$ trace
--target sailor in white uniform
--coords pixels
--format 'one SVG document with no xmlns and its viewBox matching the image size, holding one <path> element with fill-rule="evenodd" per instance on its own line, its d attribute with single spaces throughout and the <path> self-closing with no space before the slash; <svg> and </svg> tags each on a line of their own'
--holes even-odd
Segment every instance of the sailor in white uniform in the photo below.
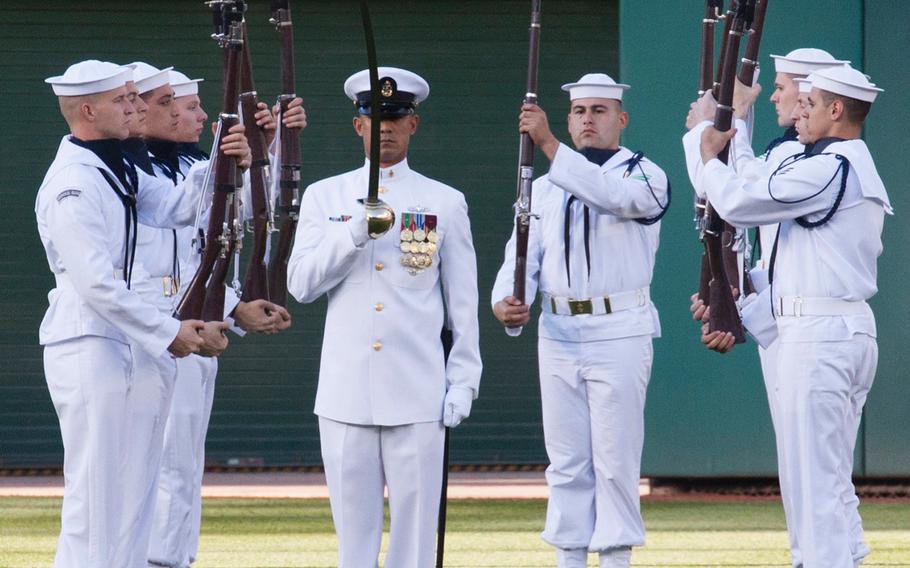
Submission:
<svg viewBox="0 0 910 568">
<path fill-rule="evenodd" d="M 790 501 L 788 520 L 796 534 L 800 558 L 793 565 L 809 568 L 851 568 L 859 565 L 870 550 L 862 541 L 862 529 L 851 479 L 855 441 L 862 408 L 874 377 L 877 362 L 876 323 L 866 300 L 876 293 L 876 261 L 882 250 L 881 233 L 885 215 L 891 212 L 888 197 L 865 142 L 860 139 L 863 123 L 879 90 L 860 72 L 846 65 L 816 70 L 807 79 L 811 85 L 798 129 L 800 141 L 808 146 L 806 152 L 783 161 L 769 176 L 749 182 L 713 158 L 734 132 L 721 134 L 709 126 L 703 132 L 701 146 L 702 169 L 695 182 L 726 220 L 740 227 L 780 223 L 769 265 L 770 294 L 762 307 L 775 315 L 778 333 L 777 376 L 777 423 L 780 448 L 784 498 Z"/>
<path fill-rule="evenodd" d="M 592 73 L 562 88 L 570 93 L 569 130 L 576 150 L 560 143 L 550 131 L 544 112 L 536 105 L 524 105 L 519 126 L 550 159 L 550 172 L 533 183 L 532 212 L 540 218 L 531 221 L 527 258 L 526 296 L 530 305 L 539 289 L 541 298 L 538 347 L 545 442 L 550 463 L 547 472 L 550 495 L 543 539 L 557 548 L 557 565 L 561 568 L 587 567 L 588 552 L 598 553 L 601 567 L 629 567 L 631 547 L 645 544 L 639 501 L 640 462 L 644 435 L 644 404 L 653 360 L 652 338 L 660 336 L 658 313 L 648 294 L 659 240 L 660 219 L 669 204 L 669 182 L 658 165 L 619 144 L 621 133 L 629 121 L 620 101 L 627 87 L 604 74 Z M 529 318 L 529 308 L 513 296 L 516 236 L 513 232 L 492 292 L 493 311 L 509 335 L 517 336 Z"/>
<path fill-rule="evenodd" d="M 319 422 L 321 444 L 342 568 L 377 568 L 383 525 L 383 487 L 388 488 L 391 523 L 385 566 L 399 568 L 425 568 L 433 565 L 441 482 L 444 427 L 454 427 L 467 417 L 478 392 L 481 370 L 477 308 L 477 271 L 466 202 L 461 192 L 410 169 L 406 152 L 419 121 L 415 106 L 426 98 L 430 88 L 420 76 L 399 68 L 379 67 L 382 107 L 379 197 L 395 210 L 396 222 L 389 232 L 370 240 L 363 206 L 356 201 L 367 193 L 369 161 L 361 168 L 311 184 L 303 196 L 296 239 L 288 268 L 288 291 L 300 302 L 313 302 L 326 294 L 328 306 L 315 409 Z M 370 155 L 370 82 L 366 69 L 348 78 L 344 91 L 355 103 L 354 128 Z M 444 325 L 452 331 L 453 341 L 447 362 L 439 336 Z"/>
<path fill-rule="evenodd" d="M 134 114 L 125 86 L 130 70 L 111 63 L 89 60 L 71 66 L 62 76 L 49 78 L 71 131 L 63 140 L 38 192 L 36 203 L 37 227 L 57 284 L 48 296 L 50 304 L 40 329 L 48 387 L 59 419 L 64 448 L 65 489 L 60 534 L 54 568 L 145 567 L 150 516 L 149 496 L 154 494 L 154 476 L 148 473 L 157 469 L 167 386 L 137 371 L 138 353 L 143 350 L 173 374 L 174 362 L 166 356 L 183 357 L 202 348 L 201 321 L 180 322 L 160 312 L 129 287 L 133 278 L 144 278 L 144 267 L 133 261 L 137 221 L 162 227 L 181 226 L 193 220 L 195 195 L 178 193 L 125 163 L 119 142 L 127 137 Z"/>
<path fill-rule="evenodd" d="M 752 128 L 753 104 L 762 90 L 757 80 L 750 89 L 737 82 L 734 98 L 735 127 L 737 131 L 731 145 L 733 160 L 730 164 L 741 178 L 752 180 L 767 178 L 780 163 L 791 156 L 803 152 L 805 147 L 797 139 L 795 122 L 800 111 L 798 103 L 798 79 L 803 79 L 816 70 L 850 63 L 835 58 L 826 51 L 813 48 L 794 49 L 785 56 L 771 55 L 775 63 L 774 90 L 770 98 L 775 107 L 778 126 L 785 129 L 780 136 L 770 142 L 762 155 L 756 157 L 752 149 Z M 781 448 L 777 423 L 776 326 L 770 311 L 759 307 L 762 302 L 754 303 L 762 293 L 769 294 L 767 275 L 777 224 L 771 224 L 756 228 L 756 239 L 760 252 L 759 258 L 748 272 L 751 283 L 758 293 L 742 300 L 742 313 L 747 331 L 756 339 L 777 447 Z M 683 138 L 689 177 L 693 185 L 702 165 L 699 147 L 702 130 L 713 122 L 716 104 L 709 92 L 692 104 L 686 123 L 690 130 Z M 733 342 L 706 331 L 701 338 L 709 348 L 725 352 L 733 348 Z M 696 321 L 706 321 L 707 307 L 693 293 L 691 310 Z M 801 560 L 796 533 L 790 523 L 789 540 L 794 566 L 800 566 Z M 787 485 L 785 455 L 778 451 L 777 457 L 780 485 Z M 783 502 L 786 517 L 794 506 L 785 498 Z M 856 537 L 856 547 L 863 546 L 861 530 Z M 852 513 L 858 520 L 858 513 L 854 508 Z"/>
<path fill-rule="evenodd" d="M 177 381 L 165 429 L 164 448 L 158 484 L 155 518 L 148 555 L 150 565 L 183 568 L 191 565 L 197 556 L 201 521 L 201 486 L 205 462 L 205 438 L 212 409 L 218 363 L 217 358 L 192 355 L 177 362 Z M 208 154 L 199 148 L 198 141 L 208 117 L 201 105 L 197 85 L 203 79 L 191 79 L 184 74 L 171 69 L 165 72 L 173 93 L 172 106 L 177 116 L 175 128 L 169 128 L 168 116 L 149 117 L 150 133 L 146 141 L 155 175 L 168 179 L 181 191 L 184 184 L 202 184 L 209 161 Z M 172 313 L 182 293 L 179 282 L 186 284 L 197 270 L 200 258 L 193 245 L 193 226 L 173 232 L 140 226 L 138 258 L 148 255 L 165 276 L 153 278 L 151 289 L 163 302 L 163 309 Z M 225 295 L 225 319 L 236 334 L 241 335 L 248 331 L 267 335 L 289 328 L 291 319 L 285 308 L 264 300 L 241 302 L 237 293 L 230 288 Z M 305 115 L 301 106 L 286 117 L 285 124 L 298 129 L 305 126 Z M 249 146 L 245 142 L 227 153 L 249 161 Z M 263 124 L 274 130 L 268 108 L 256 113 Z M 235 125 L 236 132 L 225 139 L 228 143 L 244 129 Z M 141 85 L 142 94 L 155 93 L 146 85 Z M 153 72 L 151 66 L 138 62 L 137 67 Z M 302 119 L 302 123 L 288 122 L 288 118 Z M 173 288 L 167 285 L 171 282 L 178 282 Z M 199 221 L 205 227 L 207 218 Z"/>
</svg>

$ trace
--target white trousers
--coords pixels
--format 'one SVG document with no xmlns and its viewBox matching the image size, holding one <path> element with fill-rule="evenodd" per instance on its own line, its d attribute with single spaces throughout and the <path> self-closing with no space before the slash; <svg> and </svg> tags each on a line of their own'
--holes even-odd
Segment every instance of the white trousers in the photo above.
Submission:
<svg viewBox="0 0 910 568">
<path fill-rule="evenodd" d="M 788 523 L 798 542 L 798 557 L 794 554 L 793 565 L 805 568 L 855 568 L 870 551 L 863 540 L 863 532 L 856 493 L 852 483 L 853 455 L 863 406 L 874 379 L 877 364 L 878 348 L 874 338 L 864 335 L 856 335 L 848 341 L 780 343 L 777 364 L 777 419 L 782 494 L 789 504 Z"/>
<path fill-rule="evenodd" d="M 653 356 L 651 336 L 638 336 L 612 340 L 578 343 L 539 338 L 539 362 L 545 444 L 550 462 L 546 475 L 550 491 L 545 528 L 541 538 L 559 549 L 583 549 L 593 552 L 603 552 L 644 544 L 644 527 L 640 512 L 639 492 L 640 464 L 644 433 L 644 407 Z"/>
<path fill-rule="evenodd" d="M 58 416 L 64 448 L 64 470 L 65 482 L 60 535 L 53 568 L 144 568 L 154 506 L 155 487 L 160 459 L 164 426 L 175 378 L 175 362 L 167 356 L 153 358 L 141 350 L 107 338 L 87 336 L 46 346 L 44 350 L 44 366 L 49 391 Z"/>
<path fill-rule="evenodd" d="M 319 417 L 320 440 L 339 552 L 338 568 L 378 568 L 384 517 L 384 486 L 388 488 L 390 519 L 389 543 L 384 565 L 388 568 L 426 568 L 434 565 L 436 536 L 442 477 L 442 460 L 444 444 L 444 428 L 441 422 L 420 423 L 397 426 L 366 426 L 343 423 Z"/>
<path fill-rule="evenodd" d="M 178 360 L 175 391 L 165 429 L 164 446 L 158 483 L 155 517 L 149 548 L 149 564 L 174 568 L 185 568 L 194 561 L 198 550 L 201 519 L 201 486 L 205 463 L 205 440 L 213 403 L 218 359 L 192 355 Z"/>
<path fill-rule="evenodd" d="M 766 349 L 759 346 L 758 350 L 764 383 L 766 389 L 776 446 L 779 482 L 781 489 L 782 504 L 784 509 L 793 566 L 799 568 L 801 560 L 795 523 L 792 522 L 792 516 L 791 512 L 794 508 L 792 501 L 793 494 L 789 489 L 789 480 L 787 475 L 786 458 L 781 441 L 783 435 L 782 426 L 778 417 L 779 410 L 777 378 L 777 354 L 779 345 L 779 341 L 775 341 Z"/>
</svg>

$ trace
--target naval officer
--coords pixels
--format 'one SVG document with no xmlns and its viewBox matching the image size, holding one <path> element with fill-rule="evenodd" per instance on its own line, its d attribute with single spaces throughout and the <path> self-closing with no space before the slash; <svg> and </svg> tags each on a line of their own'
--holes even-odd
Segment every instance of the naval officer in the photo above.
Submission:
<svg viewBox="0 0 910 568">
<path fill-rule="evenodd" d="M 532 221 L 528 245 L 526 293 L 531 302 L 539 289 L 541 297 L 538 347 L 545 442 L 550 464 L 546 472 L 550 493 L 543 539 L 555 547 L 559 568 L 587 567 L 588 552 L 598 553 L 601 567 L 629 567 L 631 547 L 645 544 L 639 501 L 639 475 L 644 432 L 644 404 L 653 359 L 652 338 L 660 335 L 658 313 L 648 294 L 659 237 L 660 219 L 669 204 L 669 183 L 663 171 L 649 159 L 620 145 L 620 136 L 630 120 L 621 105 L 624 92 L 628 87 L 601 73 L 592 73 L 562 87 L 570 96 L 568 127 L 575 149 L 560 143 L 550 130 L 545 112 L 536 105 L 523 105 L 518 130 L 528 133 L 550 161 L 549 173 L 533 183 L 533 211 L 540 219 Z M 511 335 L 519 335 L 530 316 L 529 307 L 513 297 L 516 234 L 512 233 L 492 293 L 493 313 Z"/>
<path fill-rule="evenodd" d="M 363 206 L 356 201 L 367 193 L 369 162 L 355 170 L 314 183 L 303 194 L 294 249 L 288 263 L 288 291 L 300 302 L 313 302 L 326 294 L 328 307 L 315 407 L 319 420 L 320 438 L 342 568 L 377 567 L 383 524 L 383 486 L 388 487 L 391 522 L 386 567 L 425 568 L 432 565 L 441 485 L 444 426 L 455 427 L 468 415 L 478 391 L 481 372 L 477 311 L 477 271 L 466 202 L 461 192 L 412 170 L 407 158 L 409 144 L 420 123 L 415 109 L 429 94 L 429 84 L 415 73 L 392 67 L 379 67 L 382 105 L 379 196 L 395 211 L 396 222 L 390 231 L 374 239 L 369 238 Z M 354 130 L 362 138 L 366 156 L 370 155 L 370 83 L 367 69 L 350 76 L 343 89 L 355 105 Z M 452 331 L 453 343 L 447 362 L 439 339 L 444 323 Z"/>
<path fill-rule="evenodd" d="M 769 270 L 770 295 L 763 307 L 776 316 L 777 342 L 778 443 L 788 483 L 780 488 L 791 504 L 787 520 L 795 532 L 804 568 L 854 568 L 870 551 L 863 541 L 852 482 L 853 454 L 861 412 L 874 378 L 877 363 L 876 320 L 866 301 L 876 293 L 877 258 L 882 252 L 881 233 L 885 215 L 891 212 L 889 200 L 870 153 L 860 136 L 865 119 L 880 90 L 859 71 L 845 65 L 816 70 L 806 78 L 811 87 L 800 115 L 799 141 L 807 146 L 806 152 L 785 160 L 769 175 L 754 181 L 745 180 L 715 158 L 717 153 L 736 132 L 720 133 L 708 125 L 703 131 L 700 150 L 703 167 L 696 181 L 722 217 L 739 227 L 780 223 L 772 248 Z"/>
<path fill-rule="evenodd" d="M 171 192 L 166 185 L 135 171 L 124 162 L 119 142 L 127 137 L 134 114 L 125 85 L 131 70 L 111 63 L 90 60 L 71 65 L 62 76 L 48 78 L 72 134 L 65 136 L 37 194 L 36 207 L 38 230 L 56 283 L 39 333 L 49 391 L 59 419 L 64 448 L 65 483 L 60 535 L 54 563 L 55 568 L 144 567 L 149 525 L 147 499 L 154 486 L 146 472 L 157 467 L 161 447 L 154 440 L 160 418 L 160 386 L 146 383 L 147 374 L 136 373 L 136 353 L 142 349 L 154 358 L 183 357 L 202 348 L 202 321 L 178 321 L 160 312 L 130 288 L 132 276 L 142 274 L 141 264 L 134 262 L 136 220 L 163 227 L 183 225 L 192 220 L 196 195 Z"/>
</svg>

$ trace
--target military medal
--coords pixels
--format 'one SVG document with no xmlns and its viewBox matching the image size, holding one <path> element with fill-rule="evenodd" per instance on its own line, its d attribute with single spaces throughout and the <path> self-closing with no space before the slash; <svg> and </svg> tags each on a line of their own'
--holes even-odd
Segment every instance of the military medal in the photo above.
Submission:
<svg viewBox="0 0 910 568">
<path fill-rule="evenodd" d="M 408 212 L 403 213 L 401 221 L 399 241 L 398 247 L 401 251 L 400 264 L 414 277 L 433 264 L 432 257 L 438 249 L 439 236 L 436 231 L 437 219 L 436 215 L 424 213 L 427 209 L 419 208 L 410 208 Z"/>
</svg>

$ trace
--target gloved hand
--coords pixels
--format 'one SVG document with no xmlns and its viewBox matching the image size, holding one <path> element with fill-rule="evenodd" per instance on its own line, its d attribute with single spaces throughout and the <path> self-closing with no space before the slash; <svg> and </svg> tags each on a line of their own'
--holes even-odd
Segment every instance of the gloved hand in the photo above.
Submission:
<svg viewBox="0 0 910 568">
<path fill-rule="evenodd" d="M 453 386 L 447 391 L 444 402 L 444 407 L 443 424 L 447 427 L 453 428 L 459 425 L 463 420 L 469 416 L 474 396 L 472 389 L 464 387 Z"/>
</svg>

